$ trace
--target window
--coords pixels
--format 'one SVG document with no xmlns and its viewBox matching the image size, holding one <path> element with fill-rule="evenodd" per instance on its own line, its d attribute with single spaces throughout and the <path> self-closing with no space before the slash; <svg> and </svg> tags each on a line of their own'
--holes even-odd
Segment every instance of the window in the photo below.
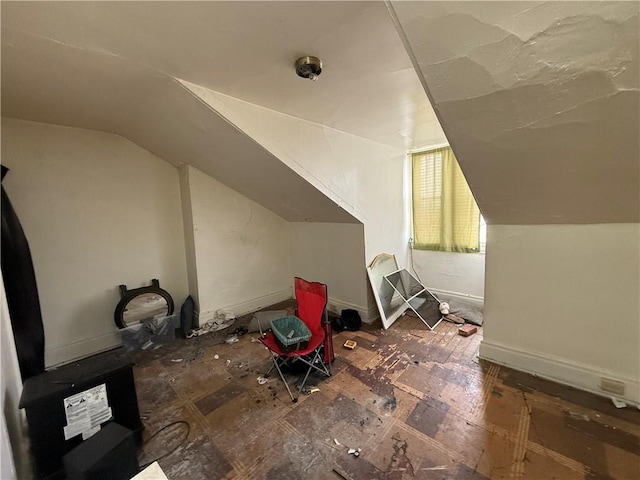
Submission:
<svg viewBox="0 0 640 480">
<path fill-rule="evenodd" d="M 414 248 L 420 249 L 459 252 L 480 252 L 480 212 L 464 176 L 450 147 L 436 149 L 412 154 L 412 203 Z"/>
</svg>

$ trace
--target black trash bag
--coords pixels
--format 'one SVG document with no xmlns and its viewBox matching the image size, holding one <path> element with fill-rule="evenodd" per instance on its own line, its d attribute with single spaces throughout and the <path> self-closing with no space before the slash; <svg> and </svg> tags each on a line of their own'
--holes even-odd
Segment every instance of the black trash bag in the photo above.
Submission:
<svg viewBox="0 0 640 480">
<path fill-rule="evenodd" d="M 341 313 L 341 320 L 342 324 L 346 330 L 353 331 L 360 330 L 362 321 L 358 311 L 351 309 L 344 309 Z"/>
<path fill-rule="evenodd" d="M 346 329 L 342 321 L 341 317 L 330 316 L 331 326 L 332 326 L 332 330 L 334 333 L 338 333 L 343 331 Z"/>
<path fill-rule="evenodd" d="M 180 315 L 180 321 L 181 331 L 183 338 L 186 338 L 193 328 L 198 328 L 194 319 L 195 302 L 193 298 L 189 295 L 182 305 Z"/>
</svg>

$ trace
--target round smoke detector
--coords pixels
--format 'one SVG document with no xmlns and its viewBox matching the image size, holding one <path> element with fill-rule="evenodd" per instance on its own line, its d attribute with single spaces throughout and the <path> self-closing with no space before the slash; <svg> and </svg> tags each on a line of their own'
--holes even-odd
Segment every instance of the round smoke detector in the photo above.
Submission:
<svg viewBox="0 0 640 480">
<path fill-rule="evenodd" d="M 318 78 L 322 71 L 322 63 L 320 59 L 316 57 L 312 56 L 305 56 L 297 59 L 295 63 L 295 67 L 297 75 L 303 78 L 307 78 L 314 81 Z"/>
</svg>

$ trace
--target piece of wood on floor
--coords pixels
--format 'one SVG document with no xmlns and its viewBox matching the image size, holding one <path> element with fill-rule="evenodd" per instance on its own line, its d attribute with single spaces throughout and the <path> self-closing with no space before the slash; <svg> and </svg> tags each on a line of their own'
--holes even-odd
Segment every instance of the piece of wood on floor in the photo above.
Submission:
<svg viewBox="0 0 640 480">
<path fill-rule="evenodd" d="M 468 324 L 459 328 L 458 334 L 467 337 L 472 335 L 476 333 L 477 331 L 477 327 L 473 325 L 468 325 Z"/>
</svg>

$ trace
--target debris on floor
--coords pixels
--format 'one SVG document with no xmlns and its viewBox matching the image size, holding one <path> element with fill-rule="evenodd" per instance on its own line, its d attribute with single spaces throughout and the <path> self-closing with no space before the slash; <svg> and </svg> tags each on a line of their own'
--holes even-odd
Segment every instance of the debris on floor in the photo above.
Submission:
<svg viewBox="0 0 640 480">
<path fill-rule="evenodd" d="M 346 340 L 343 346 L 347 349 L 352 350 L 357 346 L 357 342 L 356 342 L 352 340 Z"/>
<path fill-rule="evenodd" d="M 248 333 L 248 331 L 247 327 L 241 326 L 240 326 L 236 328 L 233 333 L 238 336 L 242 336 Z"/>
<path fill-rule="evenodd" d="M 619 408 L 623 408 L 627 407 L 627 403 L 622 400 L 615 397 L 611 397 L 611 399 L 615 407 L 621 409 Z"/>
<path fill-rule="evenodd" d="M 442 314 L 445 315 L 449 314 L 450 310 L 450 307 L 448 303 L 446 302 L 441 302 L 439 305 L 439 309 Z"/>
<path fill-rule="evenodd" d="M 603 398 L 476 358 L 484 329 L 464 339 L 455 324 L 443 321 L 431 333 L 418 318 L 406 316 L 385 331 L 380 324 L 364 325 L 357 334 L 348 331 L 333 335 L 336 357 L 331 378 L 312 373 L 304 386 L 320 388 L 318 394 L 303 395 L 298 403 L 288 402 L 286 389 L 278 375 L 264 375 L 272 363 L 270 353 L 251 339 L 261 333 L 240 335 L 239 343 L 226 344 L 224 340 L 249 318 L 239 318 L 230 329 L 165 346 L 156 353 L 151 348 L 133 352 L 137 397 L 145 425 L 144 440 L 164 424 L 171 410 L 171 420 L 184 420 L 197 425 L 197 431 L 177 450 L 161 459 L 168 478 L 236 478 L 235 461 L 239 458 L 238 445 L 247 445 L 246 454 L 256 460 L 245 473 L 254 478 L 298 478 L 308 480 L 345 480 L 492 477 L 506 465 L 502 473 L 527 478 L 581 478 L 591 471 L 593 477 L 637 479 L 639 410 L 628 400 L 628 408 L 615 408 L 611 393 Z M 164 432 L 144 446 L 145 460 L 166 455 L 178 441 Z M 297 384 L 308 370 L 292 364 L 284 376 Z M 347 340 L 358 341 L 355 351 L 340 348 Z M 275 447 L 271 437 L 287 435 L 281 446 Z M 516 458 L 513 452 L 514 439 L 520 439 Z M 481 461 L 469 457 L 484 450 Z M 259 427 L 266 437 L 253 435 Z M 433 449 L 435 437 L 443 447 Z M 606 461 L 611 452 L 617 461 Z M 261 385 L 260 376 L 269 380 Z"/>
<path fill-rule="evenodd" d="M 132 480 L 167 480 L 165 473 L 159 465 L 157 461 L 155 461 L 149 465 L 143 470 L 132 478 Z"/>
<path fill-rule="evenodd" d="M 383 405 L 387 410 L 392 411 L 396 409 L 397 403 L 395 396 L 387 400 Z"/>
<path fill-rule="evenodd" d="M 353 455 L 357 457 L 360 456 L 360 452 L 363 450 L 360 448 L 347 447 L 347 453 Z M 336 445 L 341 447 L 345 447 L 345 445 L 341 444 L 338 440 L 334 438 L 334 440 L 333 440 Z"/>
<path fill-rule="evenodd" d="M 187 336 L 188 339 L 196 337 L 210 333 L 219 331 L 225 329 L 229 327 L 234 323 L 236 319 L 235 318 L 225 319 L 220 319 L 220 321 L 216 321 L 208 322 L 201 326 L 200 328 L 192 329 Z"/>
<path fill-rule="evenodd" d="M 460 325 L 465 323 L 464 319 L 456 315 L 450 313 L 448 314 L 443 315 L 443 318 L 447 321 Z"/>
<path fill-rule="evenodd" d="M 461 327 L 460 326 L 458 333 L 463 336 L 466 337 L 470 336 L 476 333 L 477 331 L 477 327 L 473 325 L 465 325 Z"/>
</svg>

